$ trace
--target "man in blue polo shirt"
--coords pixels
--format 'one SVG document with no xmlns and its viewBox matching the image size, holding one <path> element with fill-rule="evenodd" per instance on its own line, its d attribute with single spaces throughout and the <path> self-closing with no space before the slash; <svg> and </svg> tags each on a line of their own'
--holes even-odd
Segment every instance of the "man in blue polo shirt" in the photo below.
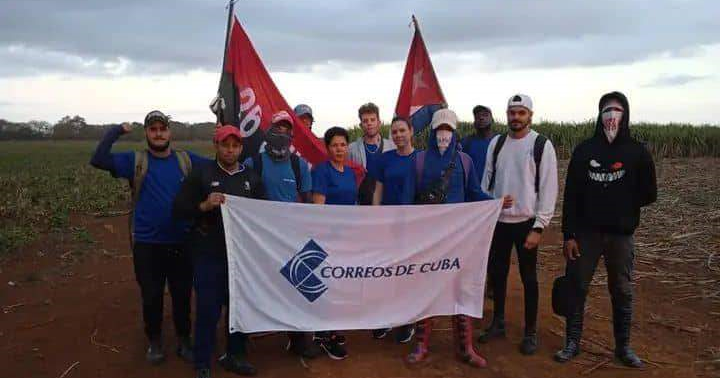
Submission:
<svg viewBox="0 0 720 378">
<path fill-rule="evenodd" d="M 181 247 L 189 224 L 174 220 L 171 214 L 173 200 L 178 192 L 181 184 L 193 165 L 197 166 L 208 160 L 192 153 L 170 149 L 171 132 L 169 126 L 169 118 L 160 111 L 152 111 L 144 119 L 144 129 L 148 147 L 145 151 L 110 153 L 113 143 L 122 135 L 132 132 L 131 124 L 125 124 L 109 129 L 97 147 L 90 163 L 96 168 L 108 171 L 115 177 L 128 179 L 132 188 L 133 208 L 130 216 L 134 267 L 136 278 L 141 291 L 144 326 L 150 344 L 145 357 L 150 363 L 157 364 L 165 360 L 161 339 L 164 289 L 167 281 L 172 299 L 173 317 L 178 338 L 177 354 L 185 360 L 192 361 L 190 306 L 192 287 L 192 257 Z"/>
</svg>

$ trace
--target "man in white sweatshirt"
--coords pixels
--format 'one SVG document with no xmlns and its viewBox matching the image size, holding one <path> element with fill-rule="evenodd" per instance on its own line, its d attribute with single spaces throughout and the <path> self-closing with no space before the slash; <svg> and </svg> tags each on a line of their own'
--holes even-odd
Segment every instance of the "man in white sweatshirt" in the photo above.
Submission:
<svg viewBox="0 0 720 378">
<path fill-rule="evenodd" d="M 492 323 L 480 338 L 480 342 L 485 343 L 492 339 L 505 336 L 505 302 L 512 247 L 515 246 L 519 264 L 519 270 L 524 288 L 525 330 L 520 349 L 523 354 L 530 355 L 537 351 L 537 318 L 538 306 L 537 251 L 544 230 L 549 224 L 554 212 L 558 190 L 557 163 L 555 151 L 550 141 L 530 128 L 533 112 L 532 101 L 528 95 L 518 94 L 511 97 L 508 102 L 507 113 L 509 133 L 496 136 L 489 144 L 482 184 L 482 190 L 497 199 L 509 194 L 514 200 L 513 206 L 502 211 L 493 236 L 489 264 L 489 272 L 494 288 L 494 311 Z"/>
</svg>

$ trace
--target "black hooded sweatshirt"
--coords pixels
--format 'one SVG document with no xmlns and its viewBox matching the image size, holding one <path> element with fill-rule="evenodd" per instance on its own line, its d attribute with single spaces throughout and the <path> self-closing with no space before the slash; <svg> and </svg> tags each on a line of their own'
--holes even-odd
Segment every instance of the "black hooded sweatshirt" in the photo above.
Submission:
<svg viewBox="0 0 720 378">
<path fill-rule="evenodd" d="M 639 224 L 640 208 L 654 202 L 657 197 L 657 191 L 655 169 L 651 155 L 641 143 L 631 137 L 629 127 L 629 105 L 626 97 L 621 92 L 611 92 L 601 97 L 599 104 L 599 112 L 594 136 L 578 145 L 573 152 L 567 173 L 563 208 L 562 229 L 566 241 L 574 238 L 577 232 L 601 232 L 632 235 Z M 603 105 L 612 99 L 616 99 L 623 105 L 624 112 L 617 135 L 613 143 L 609 143 L 603 130 L 601 115 Z"/>
</svg>

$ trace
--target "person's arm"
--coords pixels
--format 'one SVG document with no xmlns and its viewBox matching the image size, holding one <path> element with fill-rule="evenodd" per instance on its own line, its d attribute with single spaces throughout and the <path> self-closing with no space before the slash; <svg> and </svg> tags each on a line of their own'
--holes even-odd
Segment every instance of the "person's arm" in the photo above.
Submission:
<svg viewBox="0 0 720 378">
<path fill-rule="evenodd" d="M 383 189 L 383 183 L 379 181 L 375 181 L 375 187 L 373 195 L 372 204 L 373 205 L 379 205 L 382 203 Z"/>
<path fill-rule="evenodd" d="M 93 167 L 111 172 L 115 177 L 125 177 L 126 175 L 118 175 L 114 157 L 111 152 L 113 144 L 118 140 L 121 135 L 128 133 L 132 130 L 132 126 L 126 123 L 125 124 L 113 127 L 108 130 L 98 144 L 91 158 L 90 163 Z"/>
<path fill-rule="evenodd" d="M 312 203 L 317 204 L 325 204 L 326 200 L 327 188 L 327 179 L 325 174 L 324 165 L 320 165 L 315 167 L 312 171 L 312 181 L 313 185 L 312 194 Z"/>
<path fill-rule="evenodd" d="M 188 155 L 190 158 L 193 167 L 199 166 L 213 161 L 215 159 L 208 158 L 204 156 L 199 155 L 189 151 L 187 151 Z"/>
<path fill-rule="evenodd" d="M 537 197 L 535 214 L 536 218 L 533 228 L 546 228 L 550 223 L 551 219 L 554 214 L 556 202 L 558 194 L 558 185 L 557 162 L 556 154 L 552 143 L 548 140 L 546 143 L 540 165 L 540 175 L 539 190 Z"/>
<path fill-rule="evenodd" d="M 194 219 L 200 216 L 203 212 L 200 207 L 201 203 L 206 199 L 203 196 L 201 173 L 201 169 L 193 169 L 187 179 L 183 181 L 179 191 L 173 202 L 172 214 L 175 219 Z"/>
<path fill-rule="evenodd" d="M 639 166 L 638 179 L 639 187 L 638 194 L 640 207 L 646 206 L 656 201 L 657 199 L 657 186 L 655 166 L 651 155 L 644 146 L 642 148 L 641 162 Z"/>
<path fill-rule="evenodd" d="M 563 200 L 562 219 L 561 230 L 563 234 L 564 240 L 575 239 L 577 223 L 577 215 L 579 195 L 583 190 L 583 176 L 581 172 L 580 151 L 581 145 L 576 148 L 573 152 L 567 169 Z"/>
<path fill-rule="evenodd" d="M 470 164 L 469 171 L 466 187 L 465 194 L 466 192 L 466 201 L 472 202 L 477 201 L 482 201 L 495 199 L 490 196 L 481 189 L 480 182 L 473 164 Z M 460 163 L 462 163 L 462 159 L 460 159 Z M 462 164 L 459 165 L 462 167 Z"/>
</svg>

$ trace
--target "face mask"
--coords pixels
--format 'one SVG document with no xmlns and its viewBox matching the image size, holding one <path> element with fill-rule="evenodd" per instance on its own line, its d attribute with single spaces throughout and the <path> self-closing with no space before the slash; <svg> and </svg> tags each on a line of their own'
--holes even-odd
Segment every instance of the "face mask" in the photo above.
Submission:
<svg viewBox="0 0 720 378">
<path fill-rule="evenodd" d="M 611 110 L 603 112 L 601 118 L 604 132 L 609 143 L 612 143 L 616 137 L 618 133 L 623 114 L 623 111 Z"/>
<path fill-rule="evenodd" d="M 436 139 L 439 151 L 442 156 L 451 143 L 453 132 L 448 130 L 438 130 L 436 133 Z"/>
<path fill-rule="evenodd" d="M 290 147 L 291 139 L 289 135 L 282 133 L 276 131 L 271 129 L 266 135 L 266 150 L 270 158 L 277 161 L 285 160 L 289 157 L 290 153 Z"/>
</svg>

